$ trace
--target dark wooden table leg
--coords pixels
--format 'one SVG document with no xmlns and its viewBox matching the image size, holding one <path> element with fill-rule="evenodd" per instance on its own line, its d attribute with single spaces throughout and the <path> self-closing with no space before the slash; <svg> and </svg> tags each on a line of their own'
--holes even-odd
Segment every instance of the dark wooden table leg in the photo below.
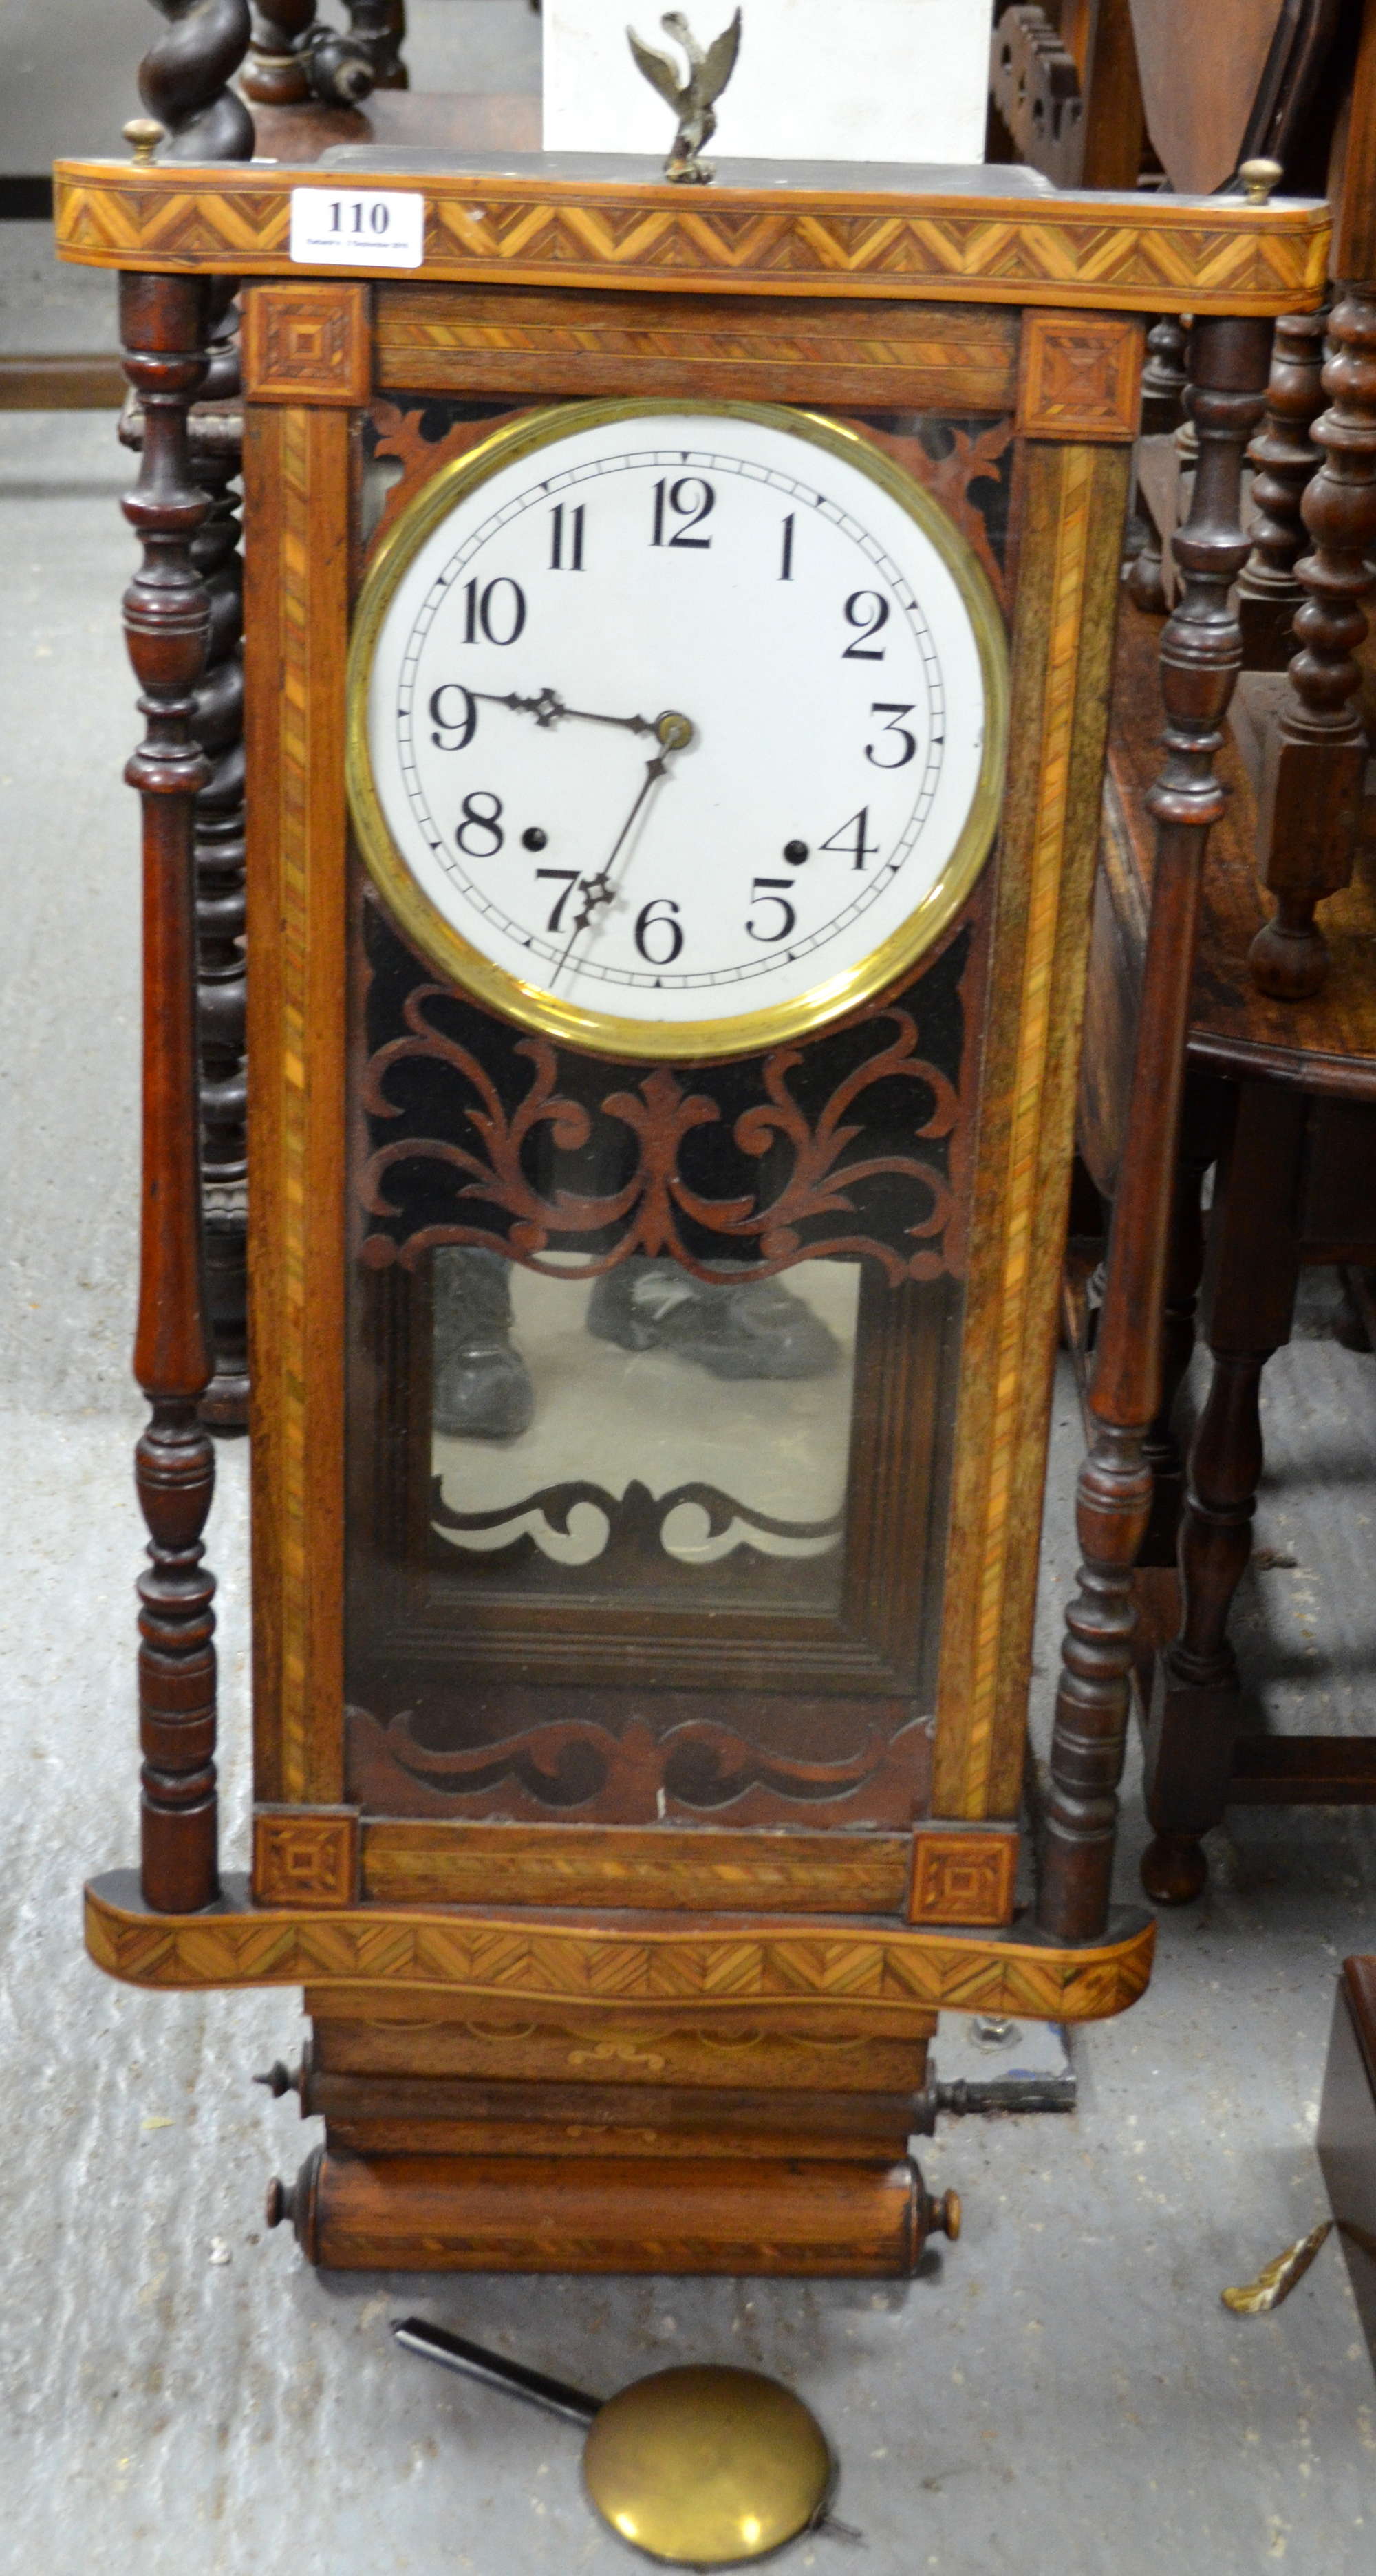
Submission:
<svg viewBox="0 0 1376 2576">
<path fill-rule="evenodd" d="M 171 1913 L 200 1909 L 218 1896 L 213 1579 L 203 1564 L 201 1537 L 214 1489 L 213 1449 L 196 1411 L 211 1374 L 204 1311 L 198 1119 L 194 862 L 195 802 L 212 772 L 193 728 L 210 627 L 210 601 L 192 552 L 210 505 L 189 474 L 187 412 L 206 375 L 206 287 L 193 278 L 126 274 L 121 279 L 121 327 L 127 374 L 144 408 L 139 484 L 123 505 L 145 553 L 123 602 L 126 636 L 148 729 L 125 774 L 142 795 L 144 880 L 143 1165 L 140 1288 L 134 1367 L 152 1414 L 135 1452 L 137 1491 L 148 1529 L 150 1569 L 141 1579 L 139 1680 L 143 1767 L 143 1893 L 150 1908 Z"/>
<path fill-rule="evenodd" d="M 1175 1563 L 1180 1515 L 1184 1497 L 1184 1458 L 1175 1426 L 1176 1409 L 1195 1348 L 1197 1299 L 1204 1261 L 1202 1194 L 1204 1177 L 1218 1150 L 1218 1088 L 1210 1077 L 1196 1073 L 1187 1080 L 1182 1108 L 1162 1330 L 1162 1374 L 1159 1406 L 1143 1445 L 1153 1481 L 1152 1511 L 1138 1563 L 1166 1567 Z"/>
<path fill-rule="evenodd" d="M 1065 1944 L 1093 1942 L 1107 1925 L 1134 1627 L 1132 1571 L 1149 1518 L 1153 1486 L 1144 1443 L 1161 1401 L 1161 1333 L 1202 866 L 1209 830 L 1223 809 L 1215 762 L 1241 653 L 1232 589 L 1249 548 L 1238 519 L 1243 451 L 1263 411 L 1271 335 L 1270 323 L 1208 317 L 1192 332 L 1190 407 L 1200 446 L 1190 513 L 1174 544 L 1182 591 L 1161 641 L 1167 760 L 1149 798 L 1157 826 L 1157 856 L 1128 1122 L 1089 1401 L 1094 1429 L 1077 1490 L 1080 1579 L 1067 1616 L 1044 1827 L 1038 1925 L 1044 1936 Z"/>
<path fill-rule="evenodd" d="M 1304 1094 L 1261 1081 L 1242 1085 L 1231 1145 L 1219 1173 L 1211 1225 L 1208 1338 L 1213 1374 L 1191 1449 L 1188 1486 L 1180 1533 L 1181 1622 L 1177 1638 L 1159 1660 L 1147 1746 L 1146 1801 L 1156 1835 L 1142 1862 L 1143 1887 L 1155 1902 L 1175 1905 L 1199 1896 L 1208 1875 L 1200 1837 L 1223 1819 L 1240 1707 L 1236 1662 L 1227 1631 L 1232 1604 L 1249 1559 L 1255 1502 L 1263 1464 L 1259 1411 L 1260 1378 L 1268 1358 L 1289 1338 L 1299 1271 L 1299 1251 L 1292 1224 L 1307 1113 Z"/>
</svg>

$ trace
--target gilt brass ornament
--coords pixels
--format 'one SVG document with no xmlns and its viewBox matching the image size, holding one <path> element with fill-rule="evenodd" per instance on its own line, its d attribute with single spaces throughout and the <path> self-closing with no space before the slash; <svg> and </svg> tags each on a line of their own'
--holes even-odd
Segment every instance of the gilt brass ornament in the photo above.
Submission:
<svg viewBox="0 0 1376 2576">
<path fill-rule="evenodd" d="M 726 88 L 736 64 L 742 31 L 741 11 L 738 7 L 729 25 L 703 51 L 680 11 L 668 12 L 661 19 L 661 28 L 679 44 L 688 61 L 688 78 L 683 80 L 672 57 L 646 44 L 631 27 L 626 32 L 637 67 L 678 116 L 678 127 L 665 167 L 665 177 L 675 183 L 697 185 L 711 183 L 715 166 L 699 157 L 716 130 L 715 102 Z"/>
</svg>

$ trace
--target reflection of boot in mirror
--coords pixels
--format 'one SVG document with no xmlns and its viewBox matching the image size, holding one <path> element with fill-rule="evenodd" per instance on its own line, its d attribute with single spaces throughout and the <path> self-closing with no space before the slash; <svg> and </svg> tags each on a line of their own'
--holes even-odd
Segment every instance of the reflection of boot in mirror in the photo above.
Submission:
<svg viewBox="0 0 1376 2576">
<path fill-rule="evenodd" d="M 433 1255 L 433 1420 L 435 1431 L 451 1436 L 495 1440 L 513 1439 L 528 1428 L 534 1411 L 533 1391 L 525 1362 L 511 1342 L 512 1308 L 509 1262 L 498 1253 L 480 1248 L 444 1247 Z"/>
<path fill-rule="evenodd" d="M 634 1258 L 597 1277 L 589 1304 L 586 1324 L 593 1335 L 635 1352 L 661 1348 L 698 1364 L 720 1378 L 800 1379 L 821 1376 L 836 1366 L 841 1349 L 830 1329 L 798 1295 L 740 1265 L 740 1279 L 718 1284 L 699 1281 L 669 1260 Z"/>
</svg>

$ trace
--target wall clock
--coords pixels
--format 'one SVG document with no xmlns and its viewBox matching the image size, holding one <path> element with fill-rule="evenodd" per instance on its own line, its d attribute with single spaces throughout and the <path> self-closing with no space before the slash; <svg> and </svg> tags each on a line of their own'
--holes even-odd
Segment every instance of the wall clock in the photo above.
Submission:
<svg viewBox="0 0 1376 2576">
<path fill-rule="evenodd" d="M 850 429 L 783 407 L 623 403 L 564 406 L 519 422 L 427 485 L 378 557 L 359 607 L 351 674 L 350 791 L 363 852 L 394 913 L 440 968 L 514 1018 L 615 1056 L 701 1059 L 805 1033 L 893 985 L 954 917 L 989 849 L 1003 779 L 1007 655 L 995 596 L 973 550 L 919 485 Z"/>
<path fill-rule="evenodd" d="M 155 1559 L 143 1586 L 144 1861 L 88 1889 L 87 1941 L 110 1972 L 148 1985 L 301 1984 L 313 2035 L 290 2084 L 326 2136 L 273 2206 L 325 2265 L 904 2273 L 938 2223 L 907 2144 L 930 2117 L 926 2050 L 941 2007 L 1086 2019 L 1123 2009 L 1146 1982 L 1151 1927 L 1107 1907 L 1129 1631 L 1122 1618 L 1151 1376 L 1122 1363 L 1110 1463 L 1081 1514 L 1090 1586 L 1074 1616 L 1038 1913 L 1015 1900 L 1032 1603 L 1109 668 L 1144 312 L 1192 310 L 1202 464 L 1164 672 L 1192 786 L 1164 796 L 1150 1043 L 1159 1049 L 1137 1248 L 1168 1179 L 1181 947 L 1210 805 L 1209 744 L 1226 699 L 1241 450 L 1261 407 L 1270 313 L 1313 305 L 1324 273 L 1321 209 L 1052 196 L 1022 174 L 817 173 L 682 192 L 641 171 L 343 161 L 331 168 L 66 165 L 58 221 L 66 254 L 121 268 L 127 366 L 147 412 L 128 631 L 152 726 L 133 769 L 148 815 L 147 1193 L 138 1371 L 154 1408 L 138 1464 Z M 217 1874 L 209 1594 L 200 1544 L 214 1468 L 195 1410 L 207 1367 L 198 1287 L 189 864 L 202 763 L 187 713 L 207 630 L 185 422 L 204 369 L 208 279 L 240 278 L 244 347 L 256 1796 L 251 1882 Z M 317 189 L 412 204 L 419 265 L 402 275 L 290 252 L 319 238 Z M 1104 1329 L 1122 1354 L 1121 1278 Z"/>
</svg>

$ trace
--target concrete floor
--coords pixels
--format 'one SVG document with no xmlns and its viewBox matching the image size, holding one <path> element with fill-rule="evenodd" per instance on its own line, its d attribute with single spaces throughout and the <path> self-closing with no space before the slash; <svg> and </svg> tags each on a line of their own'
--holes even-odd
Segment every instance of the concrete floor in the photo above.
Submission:
<svg viewBox="0 0 1376 2576">
<path fill-rule="evenodd" d="M 133 556 L 115 504 L 124 477 L 109 417 L 0 416 L 0 822 L 6 854 L 0 1033 L 7 1222 L 0 1305 L 6 1531 L 0 1679 L 0 2262 L 0 2568 L 81 2576 L 335 2576 L 382 2567 L 419 2576 L 614 2576 L 631 2562 L 591 2521 L 578 2490 L 576 2436 L 400 2356 L 386 2328 L 404 2302 L 603 2391 L 673 2357 L 749 2359 L 791 2380 L 820 2412 L 844 2464 L 840 2510 L 866 2533 L 872 2576 L 1165 2575 L 1183 2564 L 1233 2576 L 1283 2563 L 1298 2576 L 1367 2576 L 1376 2558 L 1376 2390 L 1335 2244 L 1277 2316 L 1238 2321 L 1218 2299 L 1324 2212 L 1313 2130 L 1337 1960 L 1376 1935 L 1376 1818 L 1359 1811 L 1237 1815 L 1216 1844 L 1213 1893 L 1164 1925 L 1154 1985 L 1134 2013 L 1075 2039 L 1081 2108 L 1073 2118 L 944 2125 L 923 2156 L 930 2185 L 963 2192 L 967 2232 L 911 2285 L 316 2278 L 259 2216 L 268 2173 L 291 2173 L 313 2134 L 248 2080 L 300 2036 L 294 1996 L 148 1998 L 101 1980 L 79 1947 L 78 1883 L 135 1852 L 131 1586 L 140 1542 L 127 1459 L 140 1416 L 125 1374 L 132 1313 L 137 933 L 134 805 L 118 776 L 136 726 L 116 607 Z M 1322 1283 L 1300 1339 L 1269 1372 L 1262 1544 L 1289 1559 L 1249 1584 L 1238 1636 L 1273 1724 L 1361 1725 L 1376 1668 L 1370 1529 L 1376 1505 L 1376 1365 L 1327 1339 Z M 220 1576 L 229 1860 L 245 1862 L 247 1456 L 224 1445 L 210 1554 Z M 1077 1425 L 1063 1386 L 1048 1516 L 1035 1729 L 1043 1735 L 1066 1577 Z M 1145 1826 L 1130 1792 L 1121 1843 L 1122 1895 L 1131 1899 Z M 789 2566 L 841 2569 L 839 2542 L 799 2544 Z"/>
</svg>

